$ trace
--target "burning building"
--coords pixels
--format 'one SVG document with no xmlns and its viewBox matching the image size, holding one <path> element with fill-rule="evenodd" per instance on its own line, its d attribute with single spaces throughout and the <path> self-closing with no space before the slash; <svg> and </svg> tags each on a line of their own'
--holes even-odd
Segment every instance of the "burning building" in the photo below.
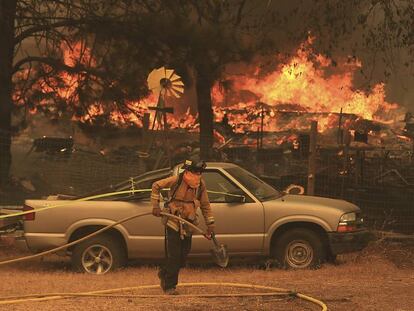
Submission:
<svg viewBox="0 0 414 311">
<path fill-rule="evenodd" d="M 387 181 L 387 160 L 394 151 L 412 160 L 412 138 L 409 134 L 407 112 L 403 107 L 386 99 L 385 84 L 379 83 L 364 91 L 354 88 L 354 77 L 362 65 L 358 59 L 350 57 L 336 62 L 323 55 L 316 53 L 312 48 L 312 37 L 298 48 L 294 55 L 285 59 L 277 55 L 273 61 L 266 65 L 254 64 L 240 66 L 238 72 L 230 68 L 221 80 L 217 81 L 211 92 L 216 129 L 214 133 L 217 148 L 224 152 L 228 159 L 257 170 L 257 162 L 265 164 L 261 172 L 281 179 L 275 182 L 279 186 L 285 186 L 291 182 L 306 184 L 304 179 L 309 142 L 308 131 L 312 120 L 318 120 L 318 145 L 320 157 L 319 175 L 324 177 L 327 182 L 319 187 L 321 194 L 344 197 L 353 195 L 346 193 L 350 182 L 360 186 L 367 175 L 373 181 Z M 36 93 L 39 102 L 37 106 L 29 106 L 30 114 L 40 110 L 53 112 L 56 100 L 74 110 L 73 120 L 85 124 L 84 128 L 98 124 L 101 119 L 107 119 L 112 127 L 146 129 L 153 121 L 154 115 L 149 108 L 157 105 L 157 98 L 152 95 L 140 100 L 127 100 L 122 103 L 97 101 L 85 107 L 76 90 L 86 77 L 83 73 L 62 72 L 57 75 L 46 75 L 30 88 L 30 92 Z M 179 100 L 169 101 L 169 105 L 180 106 L 181 114 L 167 115 L 170 132 L 176 144 L 190 140 L 196 141 L 199 128 L 197 114 L 192 113 L 191 96 Z M 78 43 L 70 50 L 63 46 L 65 65 L 76 66 L 75 60 L 86 63 L 94 63 L 85 45 Z M 17 92 L 14 98 L 17 104 L 24 105 L 24 94 Z M 336 193 L 326 193 L 327 185 L 340 184 L 335 189 Z M 364 161 L 374 163 L 369 167 L 364 166 Z M 90 91 L 100 91 L 98 86 Z M 128 139 L 136 144 L 139 140 Z M 106 142 L 107 147 L 116 145 Z M 100 134 L 94 130 L 95 137 Z M 371 167 L 375 172 L 368 172 Z M 104 156 L 109 154 L 105 149 Z"/>
</svg>

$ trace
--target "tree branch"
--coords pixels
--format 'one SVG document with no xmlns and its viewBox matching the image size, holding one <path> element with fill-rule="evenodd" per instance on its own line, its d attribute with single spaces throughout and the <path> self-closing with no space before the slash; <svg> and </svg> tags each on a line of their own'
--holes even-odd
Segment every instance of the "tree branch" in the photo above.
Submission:
<svg viewBox="0 0 414 311">
<path fill-rule="evenodd" d="M 38 32 L 45 31 L 55 28 L 63 27 L 68 26 L 74 26 L 84 24 L 86 23 L 86 20 L 82 19 L 77 20 L 71 19 L 67 20 L 61 21 L 55 23 L 38 25 L 21 32 L 19 35 L 15 36 L 14 41 L 14 45 L 16 45 L 25 39 Z"/>
<path fill-rule="evenodd" d="M 20 70 L 23 65 L 27 63 L 38 62 L 51 66 L 54 70 L 65 71 L 69 73 L 78 73 L 83 72 L 99 77 L 105 77 L 106 75 L 104 71 L 97 70 L 96 68 L 87 67 L 81 64 L 77 64 L 77 65 L 72 67 L 67 65 L 63 63 L 58 59 L 47 57 L 29 56 L 22 59 L 16 63 L 13 67 L 13 74 Z"/>
<path fill-rule="evenodd" d="M 243 10 L 245 6 L 246 2 L 246 0 L 242 0 L 238 8 L 236 20 L 235 22 L 235 26 L 236 26 L 240 25 L 242 18 Z"/>
</svg>

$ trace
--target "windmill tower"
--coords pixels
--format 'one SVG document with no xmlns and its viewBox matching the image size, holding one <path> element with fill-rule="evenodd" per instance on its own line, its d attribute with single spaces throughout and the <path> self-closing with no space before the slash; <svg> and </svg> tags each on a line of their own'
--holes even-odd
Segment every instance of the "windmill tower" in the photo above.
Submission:
<svg viewBox="0 0 414 311">
<path fill-rule="evenodd" d="M 167 99 L 172 97 L 176 98 L 180 98 L 184 92 L 184 84 L 179 75 L 177 75 L 173 69 L 168 69 L 164 67 L 152 70 L 147 79 L 148 86 L 149 90 L 153 92 L 154 95 L 158 96 L 157 107 L 149 107 L 150 110 L 155 110 L 155 115 L 151 127 L 151 131 L 158 130 L 163 130 L 163 142 L 166 149 L 169 145 L 167 141 L 167 132 L 168 128 L 167 119 L 167 113 L 173 113 L 174 111 L 172 107 L 167 107 L 166 105 Z M 148 155 L 154 143 L 156 136 L 154 133 L 146 153 Z M 159 153 L 154 169 L 158 167 L 160 160 L 161 162 L 162 152 Z M 163 154 L 168 156 L 169 165 L 171 164 L 170 153 L 168 150 L 164 150 Z"/>
</svg>

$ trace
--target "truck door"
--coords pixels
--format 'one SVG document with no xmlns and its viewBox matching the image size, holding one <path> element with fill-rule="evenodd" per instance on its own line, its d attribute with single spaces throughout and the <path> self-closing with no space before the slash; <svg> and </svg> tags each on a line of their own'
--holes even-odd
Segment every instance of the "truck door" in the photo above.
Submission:
<svg viewBox="0 0 414 311">
<path fill-rule="evenodd" d="M 238 254 L 253 255 L 262 253 L 263 249 L 264 233 L 264 209 L 261 203 L 250 196 L 245 192 L 234 182 L 222 172 L 218 169 L 206 170 L 203 174 L 203 179 L 205 180 L 215 220 L 217 237 L 220 243 L 227 245 L 230 254 Z M 208 254 L 212 243 L 206 240 L 200 235 L 193 235 L 192 255 Z M 198 212 L 201 228 L 206 229 L 200 209 Z M 240 198 L 245 197 L 244 203 Z"/>
<path fill-rule="evenodd" d="M 150 215 L 133 219 L 124 224 L 129 234 L 129 256 L 132 258 L 164 258 L 164 235 L 165 229 L 161 222 L 161 218 L 160 218 Z M 143 193 L 137 193 L 130 198 L 128 203 L 123 203 L 128 205 L 128 213 L 130 214 L 152 212 L 152 205 L 150 199 L 151 192 L 150 191 Z M 145 180 L 147 181 L 138 183 L 137 189 L 151 189 L 152 183 L 167 176 L 156 177 L 156 178 Z M 161 199 L 160 207 L 162 207 L 164 202 Z M 134 200 L 133 196 L 137 196 L 137 201 Z M 168 191 L 161 191 L 165 195 Z"/>
</svg>

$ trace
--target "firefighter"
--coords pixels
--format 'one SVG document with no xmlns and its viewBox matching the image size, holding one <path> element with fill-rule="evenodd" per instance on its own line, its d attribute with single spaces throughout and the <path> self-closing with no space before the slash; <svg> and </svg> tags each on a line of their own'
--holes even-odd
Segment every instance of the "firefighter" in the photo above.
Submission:
<svg viewBox="0 0 414 311">
<path fill-rule="evenodd" d="M 170 188 L 169 193 L 169 199 L 164 205 L 163 211 L 176 215 L 196 225 L 198 222 L 196 211 L 200 208 L 207 226 L 207 235 L 211 236 L 214 232 L 214 218 L 212 213 L 205 183 L 201 176 L 207 164 L 203 161 L 198 161 L 185 160 L 183 167 L 184 171 L 177 176 L 172 176 L 153 183 L 152 188 L 151 200 L 153 208 L 152 212 L 154 216 L 160 217 L 161 209 L 159 205 L 160 195 L 160 191 L 164 188 Z M 165 226 L 165 251 L 166 261 L 159 271 L 158 276 L 160 280 L 160 286 L 165 293 L 171 295 L 177 295 L 176 286 L 178 282 L 178 276 L 180 268 L 184 266 L 187 256 L 191 249 L 192 232 L 189 226 L 174 219 L 163 216 L 162 221 Z"/>
</svg>

